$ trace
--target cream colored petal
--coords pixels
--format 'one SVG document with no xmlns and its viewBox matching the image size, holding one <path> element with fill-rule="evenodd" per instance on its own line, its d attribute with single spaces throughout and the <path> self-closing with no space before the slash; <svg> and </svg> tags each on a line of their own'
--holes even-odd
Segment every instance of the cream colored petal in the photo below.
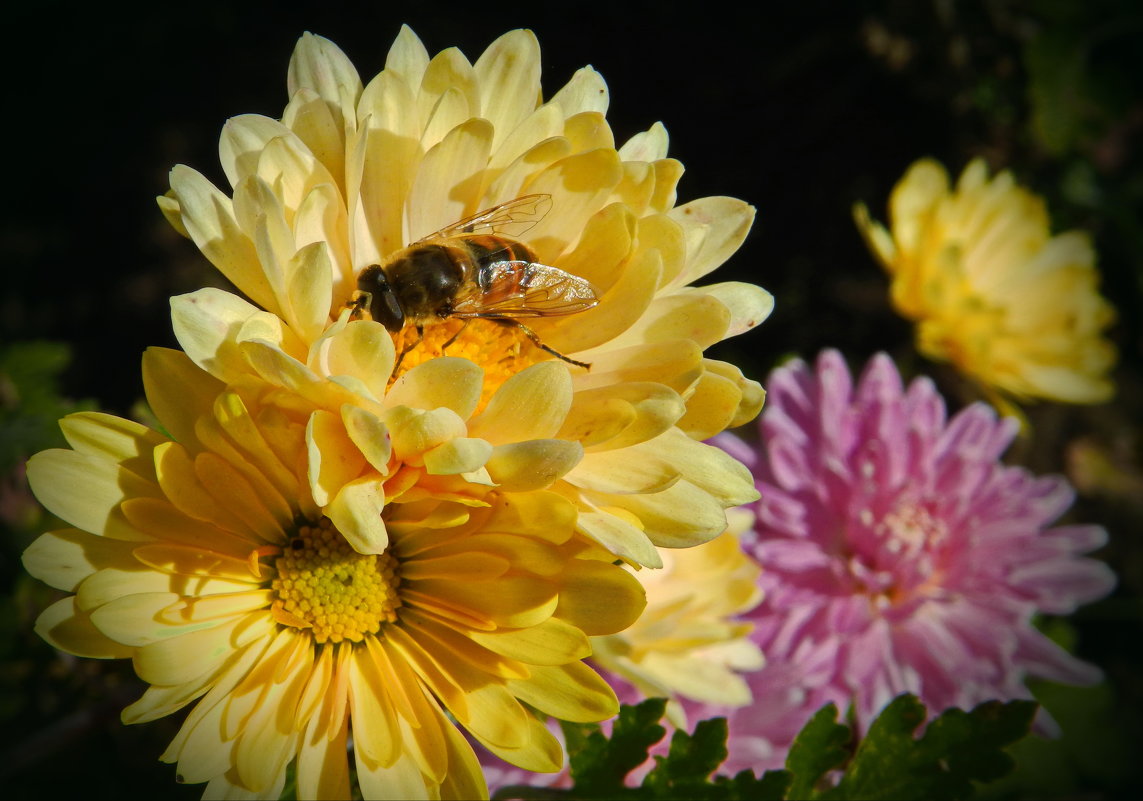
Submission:
<svg viewBox="0 0 1143 801">
<path fill-rule="evenodd" d="M 301 141 L 305 146 L 324 166 L 334 178 L 336 190 L 344 195 L 346 122 L 356 126 L 356 110 L 351 108 L 349 116 L 345 118 L 339 104 L 330 105 L 314 91 L 307 88 L 302 88 L 291 95 L 289 102 L 283 112 L 282 121 Z"/>
<path fill-rule="evenodd" d="M 389 539 L 381 513 L 385 503 L 384 491 L 380 482 L 369 477 L 364 477 L 343 486 L 326 511 L 331 521 L 356 551 L 363 554 L 382 554 L 388 545 Z"/>
<path fill-rule="evenodd" d="M 291 130 L 277 120 L 259 114 L 245 114 L 231 118 L 224 124 L 219 143 L 219 153 L 221 165 L 232 187 L 236 187 L 244 179 L 256 173 L 258 161 L 262 151 L 270 140 L 281 137 L 294 136 Z"/>
<path fill-rule="evenodd" d="M 859 230 L 868 247 L 886 268 L 893 272 L 892 266 L 897 261 L 897 249 L 892 237 L 886 228 L 879 223 L 871 219 L 868 209 L 863 203 L 856 203 L 853 208 L 853 216 Z"/>
<path fill-rule="evenodd" d="M 517 124 L 511 129 L 505 130 L 494 122 L 495 132 L 494 146 L 489 165 L 491 171 L 498 172 L 540 143 L 563 134 L 563 117 L 558 107 L 550 105 L 545 105 L 532 110 Z M 502 198 L 486 198 L 485 206 L 495 205 Z M 553 160 L 568 155 L 568 151 L 559 153 Z"/>
<path fill-rule="evenodd" d="M 949 193 L 949 179 L 944 167 L 932 159 L 922 159 L 912 165 L 890 195 L 889 208 L 893 234 L 897 247 L 906 252 L 911 252 L 920 246 L 930 211 Z M 979 162 L 976 175 L 980 177 L 980 168 L 984 164 Z M 966 168 L 965 177 L 970 174 Z"/>
<path fill-rule="evenodd" d="M 690 547 L 713 539 L 727 527 L 724 506 L 707 491 L 699 488 L 687 481 L 681 480 L 662 492 L 643 495 L 598 495 L 598 503 L 615 505 L 632 513 L 642 521 L 646 535 L 659 547 Z"/>
<path fill-rule="evenodd" d="M 293 519 L 294 512 L 291 506 L 299 491 L 299 483 L 296 477 L 292 460 L 282 461 L 264 437 L 262 428 L 236 392 L 222 392 L 214 403 L 214 415 L 220 433 L 225 434 L 226 440 L 210 436 L 213 427 L 201 426 L 196 429 L 200 440 L 205 446 L 229 459 L 235 465 L 249 465 L 251 469 L 245 471 L 249 479 L 257 486 L 267 504 L 283 522 Z"/>
<path fill-rule="evenodd" d="M 251 572 L 250 558 L 234 558 L 202 548 L 164 543 L 138 546 L 132 552 L 135 560 L 157 571 L 182 576 L 213 577 L 229 581 L 261 584 L 264 578 Z"/>
<path fill-rule="evenodd" d="M 680 472 L 690 483 L 709 493 L 726 507 L 736 506 L 757 500 L 758 493 L 754 486 L 753 476 L 745 466 L 721 449 L 693 440 L 677 429 L 673 429 L 648 442 L 632 447 L 648 456 L 663 459 L 666 463 L 677 465 Z"/>
<path fill-rule="evenodd" d="M 313 341 L 319 338 L 327 323 L 329 311 L 333 304 L 333 271 L 328 248 L 324 242 L 315 242 L 298 251 L 286 265 L 286 304 L 290 311 L 288 321 L 305 342 Z"/>
<path fill-rule="evenodd" d="M 130 657 L 134 651 L 133 647 L 118 642 L 110 638 L 95 627 L 87 613 L 76 609 L 74 597 L 69 596 L 58 601 L 47 608 L 38 617 L 35 624 L 35 632 L 49 644 L 67 653 L 85 657 L 106 659 Z"/>
<path fill-rule="evenodd" d="M 684 171 L 683 165 L 678 160 L 669 158 L 655 161 L 652 165 L 655 173 L 656 187 L 650 206 L 654 210 L 660 213 L 667 213 L 675 207 L 677 200 L 677 185 Z"/>
<path fill-rule="evenodd" d="M 356 289 L 356 271 L 353 266 L 350 247 L 348 214 L 340 191 L 333 184 L 318 184 L 309 191 L 296 211 L 293 227 L 295 246 L 299 251 L 304 251 L 306 246 L 318 242 L 325 243 L 330 263 L 331 306 L 327 313 L 327 317 L 336 317 Z"/>
<path fill-rule="evenodd" d="M 614 150 L 614 137 L 603 113 L 596 111 L 584 111 L 568 118 L 565 122 L 564 135 L 571 144 L 573 152 L 582 152 L 602 148 Z"/>
<path fill-rule="evenodd" d="M 342 128 L 346 118 L 353 119 L 355 104 L 362 91 L 362 82 L 353 64 L 334 43 L 323 37 L 305 33 L 299 41 L 291 57 L 287 75 L 287 87 L 290 97 L 303 88 L 313 90 L 339 116 Z"/>
<path fill-rule="evenodd" d="M 493 134 L 492 126 L 484 119 L 470 119 L 450 130 L 444 138 L 427 152 L 421 163 L 409 195 L 406 210 L 408 241 L 415 241 L 480 210 L 474 206 L 483 193 L 482 173 L 488 162 Z"/>
<path fill-rule="evenodd" d="M 381 324 L 372 321 L 359 320 L 351 321 L 339 332 L 330 337 L 322 349 L 319 369 L 324 375 L 352 377 L 362 382 L 368 390 L 371 399 L 379 401 L 385 397 L 387 383 L 395 361 L 395 354 L 391 337 Z"/>
<path fill-rule="evenodd" d="M 164 608 L 178 601 L 180 596 L 172 592 L 150 592 L 123 596 L 115 598 L 92 612 L 91 617 L 92 623 L 104 634 L 114 640 L 133 647 L 138 647 L 169 637 L 177 636 L 202 625 L 198 624 L 186 629 L 158 622 L 157 617 Z"/>
<path fill-rule="evenodd" d="M 528 238 L 542 263 L 554 264 L 567 249 L 577 241 L 589 218 L 601 209 L 614 188 L 622 178 L 622 166 L 614 150 L 601 149 L 566 157 L 546 168 L 526 187 L 527 192 L 552 195 L 554 209 L 529 232 Z"/>
<path fill-rule="evenodd" d="M 566 117 L 585 111 L 594 111 L 603 113 L 607 111 L 609 100 L 608 89 L 601 75 L 589 66 L 578 69 L 570 81 L 553 96 L 550 102 L 559 106 Z"/>
<path fill-rule="evenodd" d="M 608 493 L 650 493 L 662 491 L 674 484 L 680 477 L 680 473 L 666 460 L 662 458 L 652 448 L 644 449 L 634 446 L 629 448 L 602 451 L 585 454 L 581 461 L 563 477 L 568 483 L 582 489 Z"/>
<path fill-rule="evenodd" d="M 429 57 L 427 51 L 421 41 L 408 25 L 403 24 L 397 36 L 386 57 L 385 70 L 395 72 L 402 76 L 410 85 L 419 86 L 429 62 Z"/>
<path fill-rule="evenodd" d="M 658 251 L 662 260 L 662 273 L 660 287 L 672 284 L 685 267 L 687 257 L 686 234 L 682 226 L 666 214 L 658 213 L 638 218 L 637 237 L 640 248 Z"/>
<path fill-rule="evenodd" d="M 518 155 L 491 180 L 485 195 L 485 200 L 480 205 L 488 207 L 511 200 L 530 192 L 528 188 L 538 175 L 560 160 L 570 155 L 571 151 L 570 143 L 565 138 L 553 136 L 536 144 L 523 153 Z M 558 120 L 562 129 L 562 116 Z"/>
<path fill-rule="evenodd" d="M 53 514 L 80 529 L 120 539 L 144 540 L 148 536 L 136 530 L 124 520 L 118 508 L 123 499 L 134 497 L 156 497 L 160 494 L 157 486 L 107 460 L 68 450 L 50 449 L 33 455 L 26 464 L 27 479 L 37 499 Z"/>
<path fill-rule="evenodd" d="M 209 409 L 223 384 L 194 364 L 183 351 L 153 347 L 144 352 L 142 362 L 143 383 L 148 405 L 172 437 L 193 447 L 197 441 L 194 432 L 194 421 Z"/>
<path fill-rule="evenodd" d="M 456 437 L 463 437 L 467 434 L 464 422 L 454 411 L 442 407 L 431 410 L 421 410 L 400 406 L 386 410 L 383 419 L 389 430 L 395 456 L 401 461 L 418 466 L 423 465 L 422 454 Z"/>
<path fill-rule="evenodd" d="M 190 240 L 191 236 L 184 224 L 182 217 L 181 206 L 172 189 L 163 194 L 155 198 L 162 214 L 167 221 L 178 233 Z"/>
<path fill-rule="evenodd" d="M 771 293 L 756 285 L 739 282 L 725 282 L 686 290 L 687 293 L 701 293 L 717 299 L 730 311 L 730 323 L 724 338 L 738 335 L 751 329 L 767 319 L 773 311 L 774 299 Z"/>
<path fill-rule="evenodd" d="M 265 276 L 252 240 L 238 226 L 230 198 L 218 190 L 198 172 L 186 166 L 179 165 L 171 170 L 170 183 L 180 205 L 183 223 L 191 238 L 211 263 L 241 291 L 259 305 L 271 312 L 278 311 L 275 299 Z"/>
<path fill-rule="evenodd" d="M 490 400 L 484 411 L 470 423 L 468 432 L 471 436 L 483 438 L 495 445 L 552 437 L 562 426 L 572 402 L 572 380 L 566 365 L 556 361 L 548 361 L 533 365 L 514 375 L 504 382 Z"/>
<path fill-rule="evenodd" d="M 741 389 L 735 381 L 710 371 L 705 371 L 686 401 L 686 413 L 678 422 L 679 429 L 695 440 L 703 440 L 708 439 L 730 427 L 737 414 L 743 397 Z"/>
<path fill-rule="evenodd" d="M 721 265 L 739 248 L 752 226 L 755 213 L 755 209 L 741 200 L 725 197 L 709 197 L 696 200 L 674 209 L 669 213 L 672 219 L 681 224 L 687 232 L 688 250 L 687 266 L 671 285 L 688 284 L 708 274 Z"/>
<path fill-rule="evenodd" d="M 329 504 L 345 484 L 359 477 L 366 466 L 366 460 L 347 433 L 346 428 L 340 417 L 332 413 L 319 410 L 311 414 L 306 431 L 306 441 L 308 457 L 308 476 L 310 487 L 315 503 L 323 507 Z"/>
<path fill-rule="evenodd" d="M 257 308 L 238 297 L 222 290 L 209 287 L 187 294 L 171 298 L 172 322 L 176 338 L 189 357 L 199 366 L 220 380 L 232 383 L 249 372 L 237 344 L 238 331 L 246 320 L 259 313 Z"/>
<path fill-rule="evenodd" d="M 405 230 L 405 204 L 423 154 L 419 141 L 420 134 L 410 109 L 415 101 L 411 89 L 398 77 L 384 71 L 370 83 L 363 98 L 363 105 L 368 97 L 371 112 L 362 120 L 364 134 L 359 135 L 347 173 L 350 217 L 353 228 L 352 254 L 353 266 L 358 269 L 383 261 L 386 256 L 409 244 Z"/>
<path fill-rule="evenodd" d="M 605 293 L 596 307 L 561 319 L 549 321 L 539 320 L 533 326 L 539 336 L 550 346 L 564 353 L 575 353 L 593 366 L 598 354 L 614 350 L 609 343 L 639 320 L 652 302 L 661 274 L 661 260 L 657 251 L 644 251 L 627 261 L 617 282 Z"/>
<path fill-rule="evenodd" d="M 655 568 L 662 567 L 662 560 L 655 546 L 639 526 L 634 525 L 629 521 L 603 510 L 598 512 L 580 512 L 577 524 L 580 531 L 588 537 L 619 557 L 630 562 Z"/>
<path fill-rule="evenodd" d="M 717 428 L 715 432 L 744 425 L 756 418 L 764 403 L 766 394 L 758 382 L 745 378 L 736 366 L 716 360 L 704 359 L 705 372 L 702 379 L 687 399 L 687 413 L 679 422 L 679 428 L 693 438 L 701 440 L 713 435 L 706 433 Z M 725 418 L 729 405 L 737 394 L 737 407 L 729 412 L 729 418 Z M 733 389 L 720 381 L 719 378 L 727 380 L 733 385 Z M 726 419 L 725 424 L 718 427 L 722 419 Z"/>
<path fill-rule="evenodd" d="M 486 465 L 490 477 L 505 490 L 513 492 L 524 492 L 545 488 L 562 477 L 583 458 L 583 448 L 579 443 L 560 440 L 546 439 L 501 445 L 496 447 Z"/>
<path fill-rule="evenodd" d="M 346 404 L 341 409 L 342 421 L 346 434 L 370 465 L 381 475 L 387 475 L 389 471 L 389 462 L 392 452 L 387 429 L 377 416 L 358 406 Z"/>
<path fill-rule="evenodd" d="M 231 512 L 242 521 L 248 535 L 268 543 L 280 543 L 285 539 L 284 528 L 289 527 L 292 522 L 282 509 L 274 509 L 275 515 L 266 504 L 272 502 L 272 496 L 265 488 L 264 481 L 251 480 L 249 466 L 245 464 L 238 466 L 232 461 L 208 452 L 198 454 L 195 458 L 195 473 L 201 485 L 217 500 L 218 504 Z"/>
<path fill-rule="evenodd" d="M 539 42 L 530 30 L 514 30 L 501 36 L 484 51 L 475 64 L 475 71 L 480 91 L 480 115 L 492 123 L 496 132 L 496 147 L 534 111 L 541 91 L 540 80 L 541 67 Z"/>
<path fill-rule="evenodd" d="M 685 339 L 693 341 L 704 349 L 726 337 L 731 320 L 730 310 L 717 299 L 702 293 L 675 294 L 656 298 L 630 327 L 607 344 L 609 348 L 619 348 L 636 345 Z"/>
<path fill-rule="evenodd" d="M 626 267 L 625 262 L 631 255 L 635 242 L 637 221 L 632 211 L 622 204 L 610 204 L 590 218 L 576 247 L 560 260 L 560 269 L 587 280 L 598 290 L 606 294 L 622 276 Z"/>
<path fill-rule="evenodd" d="M 422 145 L 426 150 L 439 142 L 450 130 L 470 118 L 484 116 L 479 113 L 480 100 L 475 72 L 466 57 L 456 48 L 448 48 L 432 58 L 420 83 L 416 104 L 417 120 L 420 126 Z"/>
<path fill-rule="evenodd" d="M 493 452 L 493 446 L 485 440 L 465 437 L 450 440 L 424 453 L 424 462 L 427 473 L 431 475 L 455 475 L 472 472 L 484 466 Z"/>
<path fill-rule="evenodd" d="M 619 154 L 624 161 L 631 161 L 652 162 L 666 157 L 669 139 L 665 126 L 660 122 L 656 122 L 647 131 L 638 133 L 631 137 L 619 150 Z"/>
<path fill-rule="evenodd" d="M 153 448 L 167 440 L 162 435 L 136 422 L 98 412 L 81 412 L 69 415 L 59 421 L 60 428 L 69 445 L 76 451 L 111 460 L 147 480 L 154 481 Z"/>
<path fill-rule="evenodd" d="M 469 419 L 480 400 L 484 374 L 482 369 L 470 360 L 452 357 L 440 357 L 422 363 L 402 374 L 392 385 L 385 397 L 384 404 L 387 408 L 402 406 L 425 410 L 444 408 L 450 409 L 463 419 Z"/>
<path fill-rule="evenodd" d="M 627 628 L 638 618 L 646 603 L 646 593 L 641 584 L 626 570 L 606 562 L 587 560 L 577 560 L 569 565 L 561 577 L 560 598 L 557 615 L 590 635 L 610 634 Z"/>
<path fill-rule="evenodd" d="M 420 145 L 423 150 L 427 151 L 437 145 L 451 132 L 473 117 L 470 111 L 469 99 L 461 87 L 450 86 L 435 100 L 435 104 L 431 106 L 420 137 Z M 418 105 L 424 104 L 429 98 L 422 93 L 418 98 Z"/>
<path fill-rule="evenodd" d="M 246 176 L 234 189 L 235 214 L 253 242 L 262 272 L 273 294 L 275 313 L 285 317 L 290 313 L 286 294 L 286 265 L 295 253 L 293 234 L 286 219 L 286 210 L 283 206 L 280 198 L 267 182 L 257 175 Z"/>
<path fill-rule="evenodd" d="M 177 542 L 193 542 L 197 539 L 202 546 L 241 558 L 253 547 L 244 523 L 215 499 L 198 480 L 193 458 L 181 444 L 171 442 L 155 448 L 156 473 L 169 508 L 149 510 L 146 530 L 162 531 L 164 538 L 172 538 L 172 532 Z M 239 536 L 228 537 L 228 533 Z"/>
<path fill-rule="evenodd" d="M 332 700 L 323 697 L 320 711 L 304 718 L 309 720 L 300 740 L 297 761 L 297 798 L 351 798 L 351 790 L 347 759 L 348 749 L 347 735 L 349 727 L 342 721 L 327 725 L 323 725 L 331 715 L 327 710 L 332 706 Z M 364 740 L 364 726 L 355 733 Z M 299 706 L 304 708 L 304 702 Z"/>
<path fill-rule="evenodd" d="M 235 620 L 144 645 L 134 655 L 134 666 L 139 677 L 150 684 L 163 685 L 176 685 L 191 681 L 207 673 L 215 673 L 234 652 L 232 639 L 235 629 L 244 621 Z"/>
<path fill-rule="evenodd" d="M 619 703 L 610 685 L 588 666 L 580 662 L 556 667 L 535 666 L 531 668 L 532 676 L 527 680 L 508 681 L 508 690 L 531 706 L 560 720 L 576 722 L 594 722 L 612 717 L 618 713 Z"/>
<path fill-rule="evenodd" d="M 588 638 L 577 628 L 557 618 L 551 618 L 543 623 L 524 629 L 468 632 L 467 636 L 477 643 L 499 654 L 527 663 L 530 671 L 536 665 L 562 665 L 587 657 L 592 653 Z"/>
<path fill-rule="evenodd" d="M 79 583 L 97 571 L 115 565 L 123 566 L 133 564 L 132 553 L 135 543 L 109 539 L 76 529 L 65 529 L 46 533 L 37 538 L 24 552 L 21 559 L 25 569 L 32 575 L 51 586 L 64 591 L 74 592 Z"/>
<path fill-rule="evenodd" d="M 678 393 L 661 384 L 646 382 L 627 382 L 576 392 L 566 421 L 559 433 L 560 438 L 581 441 L 587 449 L 603 449 L 620 448 L 650 439 L 666 431 L 684 415 L 687 407 Z"/>
<path fill-rule="evenodd" d="M 380 801 L 401 801 L 405 799 L 412 801 L 434 798 L 436 793 L 431 793 L 416 761 L 406 750 L 389 766 L 370 765 L 359 752 L 354 751 L 358 781 L 363 797 Z"/>
<path fill-rule="evenodd" d="M 647 382 L 660 383 L 680 393 L 686 393 L 701 376 L 703 369 L 702 350 L 691 340 L 674 342 L 658 343 L 625 348 L 613 351 L 602 349 L 592 355 L 592 367 L 589 373 L 577 373 L 573 378 L 576 391 L 591 389 L 624 382 Z"/>
</svg>

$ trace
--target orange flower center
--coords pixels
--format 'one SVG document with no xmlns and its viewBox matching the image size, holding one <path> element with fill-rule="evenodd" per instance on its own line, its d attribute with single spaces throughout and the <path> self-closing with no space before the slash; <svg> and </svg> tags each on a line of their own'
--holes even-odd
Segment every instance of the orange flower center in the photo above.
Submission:
<svg viewBox="0 0 1143 801">
<path fill-rule="evenodd" d="M 422 340 L 405 353 L 398 368 L 390 379 L 390 383 L 406 371 L 424 362 L 444 355 L 467 359 L 481 366 L 485 373 L 480 409 L 508 378 L 535 363 L 552 358 L 532 342 L 519 326 L 482 319 L 463 320 L 452 318 L 425 326 Z M 394 338 L 394 347 L 398 356 L 418 338 L 415 326 L 407 325 Z"/>
<path fill-rule="evenodd" d="M 397 560 L 387 552 L 375 556 L 357 553 L 326 517 L 316 525 L 302 525 L 275 561 L 277 576 L 270 585 L 277 596 L 271 606 L 272 615 L 281 624 L 309 630 L 317 643 L 348 641 L 361 642 L 367 635 L 378 634 L 383 623 L 395 622 L 401 601 L 397 589 L 399 581 Z"/>
</svg>

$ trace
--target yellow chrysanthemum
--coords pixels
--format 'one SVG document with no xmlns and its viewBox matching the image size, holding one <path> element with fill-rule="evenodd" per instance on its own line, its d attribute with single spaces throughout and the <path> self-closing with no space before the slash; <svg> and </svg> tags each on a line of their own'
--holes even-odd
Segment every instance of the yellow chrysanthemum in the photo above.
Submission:
<svg viewBox="0 0 1143 801">
<path fill-rule="evenodd" d="M 914 164 L 892 191 L 889 205 L 891 232 L 872 220 L 863 204 L 855 207 L 856 220 L 870 247 L 891 275 L 891 300 L 902 315 L 917 322 L 917 349 L 934 360 L 948 361 L 989 390 L 998 390 L 1017 399 L 1043 398 L 1076 403 L 1096 403 L 1109 399 L 1115 389 L 1107 374 L 1117 358 L 1113 347 L 1102 335 L 1114 316 L 1113 308 L 1098 294 L 1094 252 L 1087 236 L 1076 230 L 1053 236 L 1043 200 L 1018 185 L 1007 170 L 990 179 L 983 160 L 970 162 L 951 191 L 948 174 L 940 164 L 926 158 Z"/>
<path fill-rule="evenodd" d="M 752 702 L 752 692 L 740 673 L 759 669 L 765 664 L 762 652 L 748 637 L 753 624 L 735 619 L 759 604 L 763 596 L 758 586 L 759 566 L 742 551 L 737 534 L 751 526 L 752 515 L 741 511 L 732 529 L 709 542 L 690 549 L 663 551 L 663 570 L 642 570 L 636 574 L 647 592 L 647 606 L 638 620 L 619 634 L 592 637 L 592 662 L 632 685 L 642 697 L 667 697 L 669 718 L 676 727 L 688 728 L 685 710 L 679 699 L 728 707 L 746 706 Z"/>
<path fill-rule="evenodd" d="M 392 46 L 384 70 L 366 85 L 332 42 L 304 35 L 290 63 L 288 103 L 281 122 L 252 114 L 228 121 L 219 149 L 233 195 L 227 196 L 189 167 L 175 167 L 163 211 L 247 297 L 285 324 L 258 323 L 272 334 L 242 328 L 254 312 L 218 302 L 204 315 L 199 294 L 175 305 L 180 342 L 199 364 L 228 383 L 251 371 L 304 395 L 313 380 L 331 378 L 344 390 L 385 403 L 408 373 L 439 361 L 442 352 L 474 366 L 476 374 L 442 366 L 434 402 L 465 407 L 461 419 L 483 420 L 495 394 L 514 377 L 533 375 L 511 403 L 494 412 L 499 428 L 454 426 L 446 436 L 485 440 L 498 449 L 486 466 L 496 484 L 540 482 L 575 505 L 578 530 L 632 562 L 659 566 L 655 545 L 680 548 L 711 539 L 725 529 L 725 510 L 756 497 L 748 472 L 699 441 L 755 417 L 763 400 L 761 388 L 730 365 L 702 357 L 707 346 L 753 327 L 768 315 L 773 301 L 765 291 L 744 283 L 688 286 L 720 265 L 740 245 L 752 222 L 753 209 L 731 198 L 707 198 L 674 208 L 680 164 L 666 157 L 667 135 L 659 124 L 617 149 L 606 121 L 607 90 L 599 75 L 586 67 L 546 103 L 541 99 L 539 46 L 530 31 L 508 32 L 471 65 L 455 48 L 432 57 L 407 27 Z M 397 377 L 387 332 L 376 322 L 344 319 L 360 272 L 421 237 L 474 213 L 528 194 L 550 195 L 551 211 L 520 237 L 540 262 L 592 282 L 601 297 L 596 308 L 562 317 L 527 320 L 544 344 L 591 367 L 575 367 L 536 347 L 522 330 L 485 320 L 428 324 L 423 342 L 401 358 Z M 447 372 L 481 383 L 477 397 L 453 404 Z M 483 445 L 466 444 L 465 473 L 485 466 Z M 527 479 L 514 467 L 524 455 L 547 466 Z M 352 339 L 331 363 L 321 349 Z M 540 438 L 548 444 L 519 450 L 515 442 Z M 359 519 L 366 517 L 361 498 L 347 498 Z M 324 444 L 311 436 L 311 458 L 319 458 Z M 329 395 L 316 402 L 338 417 Z M 260 347 L 259 363 L 238 363 Z M 411 326 L 396 336 L 404 352 Z M 345 485 L 332 481 L 331 497 Z"/>
<path fill-rule="evenodd" d="M 313 436 L 334 436 L 326 412 L 274 402 L 284 397 L 262 385 L 226 386 L 202 372 L 178 351 L 150 350 L 143 363 L 148 399 L 173 439 L 135 423 L 95 412 L 71 415 L 61 423 L 72 449 L 45 451 L 28 462 L 28 478 L 39 500 L 74 528 L 45 533 L 23 556 L 28 572 L 71 594 L 42 613 L 36 628 L 49 642 L 70 653 L 99 658 L 130 658 L 149 689 L 122 715 L 127 723 L 147 721 L 193 707 L 162 759 L 176 763 L 183 782 L 208 782 L 207 797 L 277 797 L 293 760 L 301 798 L 350 798 L 349 752 L 353 753 L 360 792 L 366 798 L 475 798 L 487 795 L 478 762 L 453 720 L 500 757 L 532 770 L 558 771 L 562 758 L 560 746 L 526 706 L 569 720 L 599 720 L 616 712 L 615 694 L 580 660 L 590 652 L 588 636 L 618 632 L 643 608 L 643 589 L 606 551 L 575 533 L 575 507 L 554 492 L 486 492 L 477 500 L 451 475 L 427 482 L 395 454 L 419 449 L 424 465 L 457 461 L 461 445 L 438 457 L 427 444 L 404 441 L 431 428 L 403 429 L 413 407 L 389 407 L 393 445 L 380 438 L 367 451 L 376 468 L 408 473 L 385 483 L 385 546 L 369 554 L 355 550 L 312 497 L 314 463 L 308 452 Z M 342 412 L 349 437 L 369 434 L 374 423 L 349 404 Z M 326 458 L 357 459 L 360 451 L 348 446 L 323 450 Z M 410 396 L 427 391 L 412 370 L 403 390 Z M 348 469 L 324 461 L 319 470 Z"/>
</svg>

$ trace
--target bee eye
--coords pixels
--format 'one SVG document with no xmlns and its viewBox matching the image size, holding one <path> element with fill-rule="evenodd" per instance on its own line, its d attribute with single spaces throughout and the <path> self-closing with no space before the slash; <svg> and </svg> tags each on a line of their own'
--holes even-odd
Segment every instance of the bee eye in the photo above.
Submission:
<svg viewBox="0 0 1143 801">
<path fill-rule="evenodd" d="M 362 271 L 358 279 L 358 290 L 370 293 L 369 310 L 372 319 L 382 324 L 392 333 L 400 331 L 404 327 L 405 315 L 383 269 L 378 265 L 373 265 Z"/>
</svg>

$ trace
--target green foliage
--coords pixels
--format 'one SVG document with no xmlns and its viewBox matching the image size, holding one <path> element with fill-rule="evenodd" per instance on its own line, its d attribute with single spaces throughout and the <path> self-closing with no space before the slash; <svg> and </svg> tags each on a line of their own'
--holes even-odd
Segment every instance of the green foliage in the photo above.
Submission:
<svg viewBox="0 0 1143 801">
<path fill-rule="evenodd" d="M 647 761 L 650 748 L 662 738 L 666 730 L 659 724 L 666 702 L 655 698 L 634 706 L 623 706 L 608 739 L 597 725 L 564 724 L 573 788 L 503 787 L 494 798 L 559 799 L 630 799 L 634 801 L 666 801 L 670 799 L 698 799 L 702 801 L 782 801 L 786 799 L 820 799 L 827 801 L 872 798 L 917 799 L 966 799 L 973 795 L 977 782 L 989 782 L 1010 773 L 1014 764 L 1004 749 L 1027 735 L 1037 704 L 1028 701 L 986 702 L 969 712 L 953 708 L 931 721 L 919 739 L 915 732 L 927 718 L 926 708 L 913 696 L 903 695 L 891 702 L 876 719 L 864 739 L 854 745 L 850 728 L 837 722 L 837 708 L 830 703 L 815 714 L 797 736 L 783 770 L 766 772 L 760 779 L 747 769 L 732 777 L 712 775 L 726 758 L 727 724 L 722 718 L 697 723 L 692 734 L 676 730 L 666 756 L 654 755 L 654 766 L 639 786 L 627 786 L 627 774 Z"/>
<path fill-rule="evenodd" d="M 57 424 L 60 418 L 76 410 L 95 408 L 91 401 L 77 403 L 59 396 L 58 377 L 71 361 L 71 353 L 68 345 L 56 342 L 22 342 L 0 348 L 0 473 L 6 473 L 38 450 L 64 444 Z"/>
</svg>

